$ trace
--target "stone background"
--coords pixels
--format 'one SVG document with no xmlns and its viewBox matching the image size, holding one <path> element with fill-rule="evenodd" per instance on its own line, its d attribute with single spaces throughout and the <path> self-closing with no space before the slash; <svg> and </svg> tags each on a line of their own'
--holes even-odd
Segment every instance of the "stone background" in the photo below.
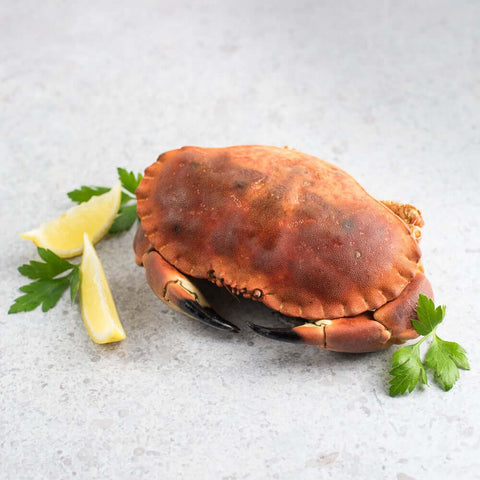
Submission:
<svg viewBox="0 0 480 480">
<path fill-rule="evenodd" d="M 480 3 L 474 0 L 378 1 L 131 1 L 46 2 L 2 0 L 0 7 L 0 156 L 3 175 L 1 191 L 0 360 L 0 478 L 92 478 L 313 479 L 334 478 L 407 479 L 480 478 L 479 369 L 480 177 Z M 373 196 L 413 203 L 422 209 L 426 222 L 422 244 L 425 266 L 440 303 L 447 305 L 447 319 L 438 334 L 467 348 L 472 368 L 448 394 L 434 386 L 394 400 L 387 395 L 391 355 L 395 349 L 367 355 L 345 355 L 271 341 L 255 335 L 243 322 L 278 324 L 278 317 L 260 305 L 237 300 L 211 287 L 205 289 L 218 311 L 243 328 L 239 335 L 222 334 L 170 311 L 151 294 L 141 269 L 134 265 L 131 247 L 133 231 L 97 244 L 128 338 L 120 344 L 104 346 L 95 345 L 86 334 L 77 305 L 72 308 L 65 297 L 51 312 L 6 315 L 24 280 L 15 269 L 36 256 L 35 248 L 17 234 L 58 215 L 71 205 L 65 193 L 83 184 L 113 185 L 118 165 L 140 172 L 163 151 L 185 145 L 220 146 L 250 143 L 288 145 L 330 161 L 352 173 Z"/>
</svg>

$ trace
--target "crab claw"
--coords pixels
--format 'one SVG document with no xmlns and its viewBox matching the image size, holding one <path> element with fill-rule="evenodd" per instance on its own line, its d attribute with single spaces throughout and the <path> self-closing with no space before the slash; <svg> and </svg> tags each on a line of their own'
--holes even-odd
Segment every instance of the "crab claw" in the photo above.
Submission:
<svg viewBox="0 0 480 480">
<path fill-rule="evenodd" d="M 189 279 L 167 262 L 163 258 L 157 251 L 149 251 L 143 255 L 142 262 L 146 270 L 147 281 L 154 292 L 162 301 L 172 308 L 192 318 L 219 329 L 235 332 L 239 331 L 238 327 L 223 318 L 214 311 L 201 293 Z"/>
<path fill-rule="evenodd" d="M 295 328 L 289 327 L 282 327 L 278 328 L 266 327 L 255 324 L 247 321 L 247 325 L 254 331 L 259 334 L 267 338 L 286 342 L 291 343 L 305 343 L 301 335 L 296 332 Z"/>
<path fill-rule="evenodd" d="M 283 341 L 313 345 L 330 350 L 354 353 L 360 353 L 369 352 L 385 348 L 391 344 L 389 341 L 391 337 L 390 332 L 381 324 L 373 319 L 373 315 L 369 312 L 354 317 L 329 320 L 323 320 L 290 328 L 278 328 L 260 327 L 256 325 L 248 324 L 252 329 L 263 336 Z"/>
<path fill-rule="evenodd" d="M 291 328 L 276 328 L 262 327 L 251 323 L 247 324 L 256 332 L 266 337 L 288 342 L 316 345 L 329 350 L 351 353 L 361 353 L 370 352 L 386 348 L 395 343 L 401 343 L 418 336 L 412 325 L 411 319 L 416 317 L 416 310 L 417 300 L 420 293 L 433 298 L 432 286 L 419 268 L 415 277 L 399 296 L 374 312 L 370 311 L 355 316 L 321 320 Z"/>
</svg>

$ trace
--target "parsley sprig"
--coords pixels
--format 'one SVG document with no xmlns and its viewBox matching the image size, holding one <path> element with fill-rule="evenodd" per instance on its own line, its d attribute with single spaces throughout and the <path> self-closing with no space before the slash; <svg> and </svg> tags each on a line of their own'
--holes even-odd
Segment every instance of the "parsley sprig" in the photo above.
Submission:
<svg viewBox="0 0 480 480">
<path fill-rule="evenodd" d="M 413 327 L 419 335 L 424 336 L 417 343 L 403 347 L 396 351 L 392 358 L 392 365 L 389 395 L 394 396 L 403 394 L 408 390 L 409 394 L 419 385 L 428 385 L 426 367 L 433 372 L 435 381 L 446 391 L 451 389 L 459 377 L 459 369 L 470 370 L 465 350 L 457 343 L 443 340 L 436 334 L 437 327 L 443 321 L 446 311 L 446 306 L 435 307 L 434 302 L 424 295 L 420 294 L 418 301 L 417 312 L 418 320 L 412 320 Z M 423 342 L 431 336 L 431 343 L 422 363 L 420 348 Z"/>
<path fill-rule="evenodd" d="M 123 168 L 117 168 L 118 176 L 123 188 L 120 208 L 114 221 L 109 231 L 110 234 L 116 234 L 130 229 L 138 218 L 136 212 L 136 199 L 134 195 L 135 191 L 143 177 L 140 173 L 136 174 Z M 89 200 L 94 196 L 102 195 L 111 189 L 107 187 L 97 186 L 83 186 L 67 193 L 68 197 L 73 201 L 77 203 L 82 203 Z"/>
<path fill-rule="evenodd" d="M 79 265 L 71 263 L 66 260 L 59 257 L 50 250 L 42 248 L 38 248 L 38 253 L 43 262 L 33 260 L 19 267 L 18 271 L 23 275 L 34 281 L 19 288 L 24 294 L 16 299 L 8 311 L 9 314 L 13 313 L 26 312 L 33 310 L 41 305 L 44 312 L 54 307 L 67 289 L 70 289 L 70 296 L 72 304 L 75 300 L 79 286 Z"/>
<path fill-rule="evenodd" d="M 38 248 L 38 253 L 43 262 L 33 260 L 19 267 L 18 271 L 24 276 L 32 280 L 29 284 L 19 287 L 24 294 L 17 298 L 11 306 L 8 313 L 27 312 L 33 310 L 41 305 L 42 311 L 46 312 L 55 306 L 66 290 L 70 289 L 70 297 L 73 305 L 79 289 L 79 265 L 61 258 L 49 249 Z M 142 178 L 142 174 L 135 174 L 123 168 L 117 168 L 118 175 L 123 188 L 120 208 L 109 232 L 114 234 L 129 230 L 137 220 L 135 191 Z M 91 198 L 108 192 L 111 188 L 99 186 L 82 186 L 79 188 L 67 193 L 70 199 L 77 203 L 83 203 Z"/>
</svg>

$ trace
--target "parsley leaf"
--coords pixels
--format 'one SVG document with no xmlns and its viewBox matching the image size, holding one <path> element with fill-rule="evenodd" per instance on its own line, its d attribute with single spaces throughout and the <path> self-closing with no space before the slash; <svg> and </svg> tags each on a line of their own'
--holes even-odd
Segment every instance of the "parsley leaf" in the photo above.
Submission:
<svg viewBox="0 0 480 480">
<path fill-rule="evenodd" d="M 22 265 L 18 269 L 21 274 L 31 279 L 50 279 L 72 268 L 72 264 L 64 259 L 59 257 L 50 250 L 42 248 L 37 248 L 39 255 L 45 262 L 32 261 L 28 264 Z"/>
<path fill-rule="evenodd" d="M 445 315 L 445 306 L 440 306 L 436 308 L 432 299 L 431 299 L 420 293 L 418 300 L 417 312 L 418 320 L 414 319 L 411 321 L 418 334 L 423 336 L 428 335 L 441 323 Z"/>
<path fill-rule="evenodd" d="M 9 309 L 8 314 L 31 311 L 41 305 L 44 312 L 52 308 L 56 305 L 66 289 L 70 288 L 72 304 L 74 300 L 79 286 L 79 265 L 71 263 L 59 257 L 54 253 L 48 249 L 38 248 L 39 255 L 45 262 L 41 262 L 33 260 L 28 264 L 21 265 L 18 269 L 21 274 L 34 281 L 19 288 L 24 294 L 16 299 Z M 69 270 L 71 270 L 67 275 L 59 276 Z"/>
<path fill-rule="evenodd" d="M 98 196 L 108 192 L 112 189 L 107 187 L 93 186 L 81 186 L 80 189 L 76 189 L 67 193 L 70 199 L 75 202 L 80 204 L 89 200 L 94 196 Z M 134 200 L 134 197 L 122 191 L 121 196 L 121 205 L 131 200 Z"/>
<path fill-rule="evenodd" d="M 134 193 L 143 177 L 140 173 L 136 174 L 123 168 L 117 168 L 118 176 L 123 188 L 121 199 L 121 205 L 116 218 L 112 226 L 109 231 L 110 234 L 116 234 L 130 229 L 138 218 L 136 214 L 136 200 Z M 79 188 L 67 193 L 70 199 L 77 203 L 81 203 L 89 200 L 94 196 L 101 195 L 109 191 L 110 188 L 98 186 L 82 186 Z"/>
<path fill-rule="evenodd" d="M 420 358 L 419 344 L 409 345 L 396 351 L 392 358 L 392 369 L 390 373 L 393 377 L 390 382 L 390 388 L 389 392 L 390 396 L 394 396 L 405 393 L 407 391 L 412 392 L 419 382 L 428 385 L 426 372 Z"/>
<path fill-rule="evenodd" d="M 446 391 L 450 390 L 459 377 L 459 372 L 458 367 L 469 371 L 470 367 L 466 356 L 466 352 L 457 342 L 444 341 L 434 333 L 432 343 L 426 355 L 425 360 L 427 367 L 433 370 L 436 380 L 443 388 Z"/>
<path fill-rule="evenodd" d="M 138 218 L 136 212 L 136 203 L 131 205 L 125 205 L 121 206 L 117 215 L 110 229 L 109 233 L 114 234 L 124 231 L 126 231 L 130 229 Z"/>
<path fill-rule="evenodd" d="M 123 187 L 130 193 L 134 194 L 139 185 L 139 184 L 142 179 L 142 176 L 139 172 L 136 176 L 133 172 L 129 172 L 125 169 L 119 167 L 117 170 L 119 177 Z"/>
<path fill-rule="evenodd" d="M 470 369 L 465 350 L 458 343 L 443 341 L 436 333 L 437 326 L 443 321 L 446 311 L 446 306 L 435 307 L 434 302 L 420 293 L 418 301 L 417 312 L 418 320 L 413 319 L 412 323 L 418 334 L 424 336 L 417 343 L 403 347 L 396 351 L 392 358 L 392 365 L 389 395 L 394 396 L 404 394 L 407 390 L 411 393 L 418 384 L 428 384 L 425 366 L 434 372 L 434 380 L 446 391 L 451 389 L 459 377 L 459 368 L 466 370 Z M 420 356 L 420 345 L 431 336 L 431 343 L 428 349 L 423 363 Z"/>
<path fill-rule="evenodd" d="M 73 201 L 80 204 L 89 200 L 94 196 L 98 196 L 108 192 L 111 188 L 96 186 L 81 186 L 80 189 L 76 189 L 67 193 L 68 197 Z"/>
</svg>

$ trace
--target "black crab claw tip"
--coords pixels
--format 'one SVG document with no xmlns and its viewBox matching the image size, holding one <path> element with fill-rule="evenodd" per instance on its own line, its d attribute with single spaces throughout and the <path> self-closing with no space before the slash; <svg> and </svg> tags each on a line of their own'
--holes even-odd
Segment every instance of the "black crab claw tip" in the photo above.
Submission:
<svg viewBox="0 0 480 480">
<path fill-rule="evenodd" d="M 241 330 L 237 326 L 219 316 L 212 308 L 202 306 L 194 300 L 181 300 L 177 306 L 189 316 L 218 329 L 226 330 L 237 333 Z"/>
<path fill-rule="evenodd" d="M 260 326 L 250 322 L 246 322 L 249 327 L 254 331 L 259 334 L 265 337 L 272 339 L 290 343 L 304 343 L 302 337 L 290 327 L 284 328 L 276 328 Z"/>
</svg>

